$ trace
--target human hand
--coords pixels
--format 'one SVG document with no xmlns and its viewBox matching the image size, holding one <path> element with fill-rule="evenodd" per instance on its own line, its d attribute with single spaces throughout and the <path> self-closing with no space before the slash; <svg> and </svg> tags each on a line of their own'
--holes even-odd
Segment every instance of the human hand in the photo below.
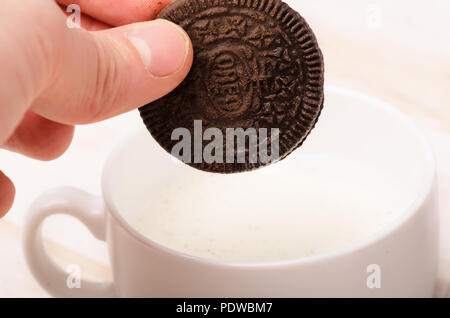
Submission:
<svg viewBox="0 0 450 318">
<path fill-rule="evenodd" d="M 193 56 L 192 45 L 186 33 L 179 27 L 165 20 L 153 20 L 162 9 L 173 0 L 56 0 L 3 0 L 0 7 L 0 147 L 37 159 L 50 161 L 65 152 L 73 137 L 74 125 L 96 122 L 128 111 L 148 103 L 168 93 L 182 81 L 191 67 Z M 10 209 L 14 199 L 15 189 L 12 181 L 0 171 L 0 218 Z M 78 4 L 84 14 L 81 25 L 84 29 L 68 28 L 62 8 L 70 4 Z"/>
</svg>

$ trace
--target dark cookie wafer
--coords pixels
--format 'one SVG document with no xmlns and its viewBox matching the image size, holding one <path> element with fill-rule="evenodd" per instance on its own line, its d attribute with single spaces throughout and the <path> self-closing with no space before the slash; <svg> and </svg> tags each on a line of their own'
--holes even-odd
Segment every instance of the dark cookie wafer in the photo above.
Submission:
<svg viewBox="0 0 450 318">
<path fill-rule="evenodd" d="M 180 25 L 190 36 L 194 49 L 194 62 L 189 75 L 173 92 L 158 100 L 140 108 L 141 115 L 149 131 L 163 148 L 170 152 L 178 140 L 170 140 L 174 129 L 184 127 L 190 131 L 194 141 L 194 120 L 201 120 L 203 131 L 209 128 L 219 128 L 224 135 L 223 153 L 226 149 L 225 138 L 227 128 L 256 128 L 267 128 L 270 137 L 270 128 L 279 128 L 279 160 L 284 158 L 303 143 L 317 121 L 323 106 L 324 65 L 322 55 L 313 32 L 303 18 L 286 4 L 278 0 L 178 0 L 161 12 L 159 16 Z M 245 151 L 247 160 L 243 163 L 194 162 L 194 150 L 192 144 L 192 159 L 188 164 L 199 169 L 212 172 L 231 173 L 252 170 L 268 163 L 259 161 L 251 163 L 248 156 L 249 146 L 247 141 L 244 148 L 234 152 Z M 271 137 L 264 140 L 270 154 Z M 203 141 L 203 148 L 211 141 Z M 258 138 L 258 143 L 263 144 L 262 138 Z"/>
</svg>

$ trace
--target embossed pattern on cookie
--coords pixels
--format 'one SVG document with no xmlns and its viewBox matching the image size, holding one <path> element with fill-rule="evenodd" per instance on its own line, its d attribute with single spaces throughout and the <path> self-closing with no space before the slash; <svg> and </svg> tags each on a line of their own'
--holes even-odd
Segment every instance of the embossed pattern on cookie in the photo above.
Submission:
<svg viewBox="0 0 450 318">
<path fill-rule="evenodd" d="M 194 49 L 194 63 L 188 76 L 176 89 L 164 97 L 140 108 L 141 115 L 149 131 L 162 147 L 170 153 L 178 141 L 171 138 L 173 130 L 184 126 L 194 135 L 194 121 L 202 121 L 202 132 L 209 128 L 219 128 L 225 137 L 227 128 L 259 129 L 267 128 L 269 132 L 267 137 L 258 136 L 257 146 L 265 145 L 270 150 L 274 136 L 269 135 L 272 127 L 280 130 L 276 140 L 279 145 L 279 159 L 283 159 L 302 144 L 316 123 L 323 106 L 324 62 L 314 34 L 303 18 L 286 4 L 278 0 L 178 0 L 161 12 L 159 16 L 182 26 L 191 38 Z M 235 149 L 235 157 L 240 151 L 245 153 L 245 162 L 226 163 L 195 161 L 193 148 L 189 165 L 209 172 L 230 173 L 251 170 L 269 164 L 260 160 L 250 160 L 249 143 L 245 143 L 244 149 Z M 202 149 L 211 141 L 201 141 Z M 225 153 L 227 141 L 224 137 L 223 148 Z"/>
</svg>

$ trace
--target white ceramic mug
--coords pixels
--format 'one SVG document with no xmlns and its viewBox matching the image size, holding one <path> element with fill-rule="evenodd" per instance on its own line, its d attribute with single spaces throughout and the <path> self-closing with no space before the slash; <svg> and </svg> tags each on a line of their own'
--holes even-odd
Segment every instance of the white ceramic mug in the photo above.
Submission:
<svg viewBox="0 0 450 318">
<path fill-rule="evenodd" d="M 96 197 L 77 189 L 61 188 L 45 194 L 32 204 L 26 222 L 24 234 L 24 251 L 31 271 L 40 284 L 54 296 L 67 296 L 100 297 L 104 296 L 197 297 L 385 297 L 433 296 L 438 260 L 438 216 L 436 204 L 435 165 L 432 150 L 419 130 L 401 113 L 383 102 L 345 89 L 327 88 L 324 112 L 307 146 L 323 153 L 342 155 L 372 163 L 401 179 L 417 191 L 412 204 L 391 224 L 375 235 L 337 251 L 290 261 L 258 263 L 228 263 L 187 255 L 167 248 L 145 237 L 130 226 L 123 216 L 126 211 L 135 209 L 151 197 L 152 190 L 163 180 L 175 175 L 177 170 L 187 168 L 175 165 L 168 154 L 160 148 L 144 129 L 117 149 L 108 160 L 103 173 L 102 187 L 103 197 Z M 113 274 L 113 282 L 101 283 L 82 281 L 81 289 L 70 289 L 66 286 L 67 274 L 53 263 L 42 246 L 41 223 L 49 216 L 57 213 L 70 214 L 83 222 L 98 239 L 105 240 L 108 245 Z M 371 286 L 366 282 L 371 271 L 381 269 L 381 286 Z"/>
</svg>

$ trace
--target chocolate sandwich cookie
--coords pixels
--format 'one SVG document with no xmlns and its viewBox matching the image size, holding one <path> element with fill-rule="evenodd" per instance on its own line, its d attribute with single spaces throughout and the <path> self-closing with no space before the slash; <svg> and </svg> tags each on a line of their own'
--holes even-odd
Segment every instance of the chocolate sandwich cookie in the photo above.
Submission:
<svg viewBox="0 0 450 318">
<path fill-rule="evenodd" d="M 301 15 L 280 0 L 177 0 L 160 13 L 159 18 L 167 19 L 181 26 L 191 38 L 194 49 L 194 60 L 192 68 L 185 80 L 173 91 L 164 97 L 140 108 L 141 116 L 151 134 L 163 148 L 193 167 L 210 172 L 235 173 L 254 169 L 284 158 L 303 143 L 317 121 L 323 106 L 324 63 L 323 58 L 314 34 Z"/>
</svg>

